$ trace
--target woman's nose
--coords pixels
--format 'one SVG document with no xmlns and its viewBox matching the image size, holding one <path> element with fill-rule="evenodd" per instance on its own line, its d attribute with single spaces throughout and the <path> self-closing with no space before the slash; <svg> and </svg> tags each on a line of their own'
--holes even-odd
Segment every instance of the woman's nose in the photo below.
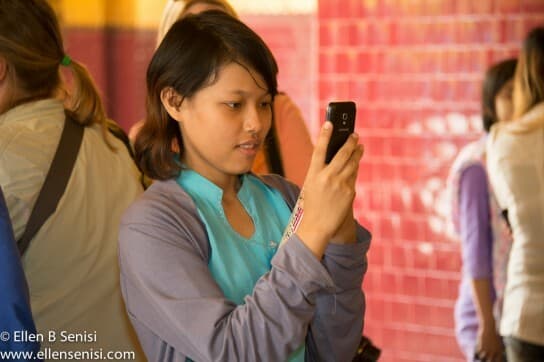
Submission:
<svg viewBox="0 0 544 362">
<path fill-rule="evenodd" d="M 251 133 L 256 133 L 262 131 L 264 121 L 263 116 L 263 112 L 260 112 L 257 107 L 252 106 L 247 108 L 248 109 L 245 115 L 244 122 L 244 130 Z"/>
</svg>

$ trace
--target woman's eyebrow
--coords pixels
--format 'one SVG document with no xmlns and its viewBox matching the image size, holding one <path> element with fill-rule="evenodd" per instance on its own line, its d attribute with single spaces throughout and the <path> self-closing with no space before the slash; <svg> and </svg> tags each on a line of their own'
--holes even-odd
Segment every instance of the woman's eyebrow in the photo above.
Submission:
<svg viewBox="0 0 544 362">
<path fill-rule="evenodd" d="M 240 89 L 231 89 L 233 90 L 229 90 L 228 93 L 244 96 L 246 96 L 249 94 L 253 94 L 253 92 L 251 91 L 247 91 Z M 266 91 L 263 91 L 262 93 L 257 96 L 260 98 L 270 96 L 270 92 Z"/>
</svg>

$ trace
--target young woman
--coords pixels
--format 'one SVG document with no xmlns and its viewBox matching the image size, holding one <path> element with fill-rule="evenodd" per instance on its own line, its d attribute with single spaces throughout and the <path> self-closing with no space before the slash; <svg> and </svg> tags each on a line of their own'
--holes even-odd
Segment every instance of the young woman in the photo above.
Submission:
<svg viewBox="0 0 544 362">
<path fill-rule="evenodd" d="M 278 176 L 255 176 L 250 170 L 271 126 L 277 69 L 273 56 L 260 38 L 240 21 L 222 12 L 207 12 L 184 18 L 173 25 L 152 58 L 147 74 L 147 116 L 135 143 L 136 157 L 146 174 L 156 181 L 126 213 L 121 224 L 120 237 L 121 280 L 128 311 L 149 361 L 257 361 L 352 360 L 361 336 L 364 308 L 361 284 L 366 268 L 366 254 L 371 235 L 353 220 L 353 205 L 356 178 L 362 151 L 356 135 L 352 136 L 328 166 L 323 163 L 332 125 L 326 123 L 319 137 L 305 183 L 304 215 L 297 231 L 279 248 L 279 243 L 298 195 L 298 188 Z M 180 154 L 171 153 L 173 141 L 177 143 Z"/>
<path fill-rule="evenodd" d="M 138 342 L 126 315 L 120 290 L 116 240 L 122 211 L 143 191 L 139 181 L 139 173 L 125 146 L 107 131 L 106 119 L 100 99 L 91 79 L 83 66 L 66 55 L 57 20 L 53 11 L 45 0 L 0 0 L 0 185 L 4 193 L 16 240 L 20 240 L 26 229 L 32 212 L 56 151 L 65 124 L 73 124 L 84 133 L 69 180 L 55 209 L 32 239 L 22 258 L 24 270 L 29 284 L 31 305 L 38 333 L 48 336 L 53 332 L 58 338 L 43 338 L 42 347 L 50 347 L 56 351 L 73 352 L 103 349 L 103 353 L 119 351 L 138 352 Z M 72 74 L 74 90 L 67 90 L 61 78 L 61 66 Z M 72 335 L 72 342 L 62 342 L 60 332 Z"/>
<path fill-rule="evenodd" d="M 461 241 L 462 250 L 463 274 L 455 309 L 455 323 L 457 340 L 468 362 L 473 361 L 476 354 L 481 359 L 492 361 L 502 361 L 504 349 L 498 330 L 504 287 L 506 280 L 506 269 L 511 243 L 511 237 L 507 226 L 489 183 L 485 166 L 486 160 L 485 144 L 487 135 L 464 147 L 453 164 L 449 180 L 449 188 L 452 198 L 452 218 L 455 230 Z M 517 60 L 511 59 L 500 62 L 487 70 L 483 84 L 482 99 L 482 115 L 484 131 L 488 132 L 493 124 L 508 122 L 512 116 L 512 82 Z"/>
<path fill-rule="evenodd" d="M 508 211 L 508 215 L 512 229 L 513 243 L 508 269 L 508 277 L 504 298 L 503 316 L 501 321 L 500 332 L 505 339 L 508 361 L 544 361 L 544 277 L 544 245 L 543 241 L 544 229 L 544 58 L 544 26 L 531 31 L 524 41 L 514 80 L 514 118 L 513 122 L 493 128 L 488 143 L 489 156 L 488 163 L 491 182 L 496 192 L 497 198 L 502 208 Z"/>
<path fill-rule="evenodd" d="M 299 109 L 287 94 L 280 93 L 275 97 L 273 109 L 274 117 L 273 128 L 275 135 L 267 140 L 266 145 L 258 153 L 253 164 L 252 171 L 258 174 L 275 173 L 282 175 L 299 186 L 303 183 L 311 158 L 313 147 L 310 136 L 303 118 Z M 160 44 L 166 33 L 175 21 L 189 14 L 196 14 L 208 10 L 217 10 L 222 11 L 234 17 L 238 18 L 237 14 L 230 4 L 225 0 L 189 0 L 185 1 L 169 0 L 164 9 L 158 31 L 157 44 Z M 133 140 L 141 124 L 139 123 L 132 128 L 130 134 Z"/>
</svg>

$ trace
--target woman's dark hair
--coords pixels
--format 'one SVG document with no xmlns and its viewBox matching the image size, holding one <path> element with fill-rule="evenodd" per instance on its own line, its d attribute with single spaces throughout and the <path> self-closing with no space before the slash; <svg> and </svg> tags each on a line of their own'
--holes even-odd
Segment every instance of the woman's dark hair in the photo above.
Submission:
<svg viewBox="0 0 544 362">
<path fill-rule="evenodd" d="M 168 114 L 161 101 L 161 91 L 170 87 L 183 98 L 190 98 L 202 88 L 215 82 L 221 67 L 232 62 L 236 62 L 257 72 L 266 82 L 268 92 L 274 97 L 277 93 L 277 65 L 271 52 L 261 38 L 242 22 L 221 11 L 207 11 L 201 14 L 188 16 L 173 24 L 153 56 L 147 71 L 147 92 L 145 121 L 135 141 L 135 152 L 136 160 L 144 173 L 151 178 L 163 180 L 176 176 L 182 170 L 172 150 L 172 145 L 177 142 L 181 156 L 183 152 L 183 145 L 178 123 Z"/>
<path fill-rule="evenodd" d="M 519 118 L 537 104 L 544 101 L 544 27 L 537 27 L 530 31 L 524 40 L 522 50 L 519 57 L 519 63 L 516 72 L 514 90 L 514 117 Z"/>
<path fill-rule="evenodd" d="M 489 132 L 492 125 L 497 122 L 497 117 L 495 105 L 495 98 L 504 85 L 509 81 L 513 79 L 516 69 L 517 59 L 513 58 L 514 59 L 507 59 L 495 64 L 488 69 L 485 75 L 482 91 L 482 113 L 483 127 L 486 132 Z"/>
</svg>

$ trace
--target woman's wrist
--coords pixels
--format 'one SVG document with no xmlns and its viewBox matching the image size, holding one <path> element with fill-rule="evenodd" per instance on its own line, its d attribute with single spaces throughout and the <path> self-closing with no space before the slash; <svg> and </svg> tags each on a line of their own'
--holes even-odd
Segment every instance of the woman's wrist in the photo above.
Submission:
<svg viewBox="0 0 544 362">
<path fill-rule="evenodd" d="M 324 233 L 317 230 L 305 227 L 302 223 L 297 230 L 296 234 L 302 242 L 319 260 L 323 257 L 324 253 L 330 239 L 330 237 Z"/>
<path fill-rule="evenodd" d="M 356 223 L 354 219 L 350 217 L 346 219 L 340 228 L 331 239 L 330 242 L 334 244 L 351 244 L 356 243 L 356 227 L 357 229 Z"/>
<path fill-rule="evenodd" d="M 493 315 L 492 314 L 490 315 L 485 315 L 480 318 L 480 322 L 483 328 L 490 329 L 495 329 L 495 320 Z"/>
</svg>

